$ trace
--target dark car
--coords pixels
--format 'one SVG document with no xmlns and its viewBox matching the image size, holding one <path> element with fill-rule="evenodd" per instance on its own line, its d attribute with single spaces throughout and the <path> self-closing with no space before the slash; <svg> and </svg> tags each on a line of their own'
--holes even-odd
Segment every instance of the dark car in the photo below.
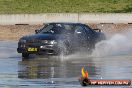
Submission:
<svg viewBox="0 0 132 88">
<path fill-rule="evenodd" d="M 21 38 L 20 39 L 18 43 L 18 47 L 17 49 L 18 53 L 22 53 L 22 57 L 28 57 L 30 53 L 31 54 L 41 54 L 52 55 L 65 54 L 69 54 L 74 52 L 83 48 L 89 50 L 87 51 L 92 51 L 90 50 L 94 49 L 95 45 L 97 42 L 102 40 L 105 39 L 105 35 L 100 31 L 102 30 L 97 29 L 93 29 L 91 28 L 87 25 L 80 23 L 46 23 L 41 29 L 37 30 L 35 30 L 36 33 L 32 35 L 25 36 Z"/>
</svg>

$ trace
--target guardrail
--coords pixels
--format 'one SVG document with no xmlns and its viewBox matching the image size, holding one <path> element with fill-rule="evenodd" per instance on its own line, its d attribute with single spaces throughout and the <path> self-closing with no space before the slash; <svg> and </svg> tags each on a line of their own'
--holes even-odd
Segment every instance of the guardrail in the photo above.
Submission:
<svg viewBox="0 0 132 88">
<path fill-rule="evenodd" d="M 23 24 L 41 24 L 49 22 L 73 22 L 90 23 L 127 23 L 131 24 L 132 22 L 132 13 L 46 13 L 42 14 L 1 14 L 0 17 L 0 25 L 6 25 Z"/>
</svg>

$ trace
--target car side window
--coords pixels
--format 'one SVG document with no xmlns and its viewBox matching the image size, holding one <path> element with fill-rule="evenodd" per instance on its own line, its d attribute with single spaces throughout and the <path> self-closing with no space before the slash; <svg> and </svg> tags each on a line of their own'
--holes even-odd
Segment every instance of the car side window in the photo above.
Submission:
<svg viewBox="0 0 132 88">
<path fill-rule="evenodd" d="M 86 26 L 84 28 L 90 33 L 94 33 L 94 32 L 90 27 Z"/>
<path fill-rule="evenodd" d="M 82 26 L 75 26 L 75 33 L 79 34 L 80 33 L 84 33 L 85 32 Z"/>
</svg>

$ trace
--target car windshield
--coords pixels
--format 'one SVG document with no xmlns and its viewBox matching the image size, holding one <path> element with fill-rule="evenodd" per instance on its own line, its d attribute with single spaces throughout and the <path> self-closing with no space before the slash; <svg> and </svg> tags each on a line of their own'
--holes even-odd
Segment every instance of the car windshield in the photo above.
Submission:
<svg viewBox="0 0 132 88">
<path fill-rule="evenodd" d="M 52 33 L 51 29 L 52 30 L 53 29 L 53 25 L 46 24 L 43 28 L 40 29 L 40 33 Z"/>
<path fill-rule="evenodd" d="M 40 33 L 43 34 L 43 33 L 47 33 L 60 34 L 68 32 L 73 32 L 74 30 L 74 25 L 68 24 L 46 24 L 41 30 L 40 28 Z"/>
</svg>

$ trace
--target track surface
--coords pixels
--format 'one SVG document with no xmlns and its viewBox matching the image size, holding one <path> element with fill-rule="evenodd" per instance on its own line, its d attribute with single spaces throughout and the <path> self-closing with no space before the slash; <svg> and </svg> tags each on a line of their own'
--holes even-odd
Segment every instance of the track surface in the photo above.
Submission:
<svg viewBox="0 0 132 88">
<path fill-rule="evenodd" d="M 63 88 L 81 88 L 81 86 L 78 81 L 78 79 L 81 75 L 81 69 L 83 66 L 88 70 L 90 78 L 93 79 L 128 79 L 132 80 L 132 55 L 108 56 L 110 57 L 98 57 L 90 56 L 86 54 L 78 53 L 74 55 L 66 56 L 56 56 L 52 57 L 36 56 L 34 55 L 29 58 L 31 59 L 23 59 L 22 61 L 21 55 L 16 52 L 17 45 L 17 41 L 0 41 L 0 87 L 3 88 Z M 113 87 L 107 87 L 110 88 L 115 88 Z M 121 87 L 124 88 L 126 87 Z"/>
</svg>

